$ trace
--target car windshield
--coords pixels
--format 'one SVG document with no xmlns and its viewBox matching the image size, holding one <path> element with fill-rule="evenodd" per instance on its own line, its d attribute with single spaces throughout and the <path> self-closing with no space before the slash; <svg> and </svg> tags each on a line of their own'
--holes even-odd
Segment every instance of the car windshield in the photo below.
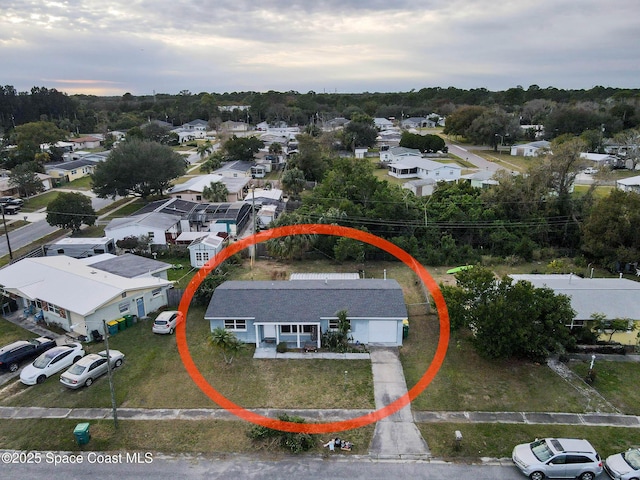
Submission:
<svg viewBox="0 0 640 480">
<path fill-rule="evenodd" d="M 543 440 L 539 440 L 530 444 L 531 449 L 533 453 L 540 462 L 545 462 L 550 459 L 553 455 L 553 453 L 549 447 L 544 439 Z"/>
<path fill-rule="evenodd" d="M 53 357 L 60 352 L 50 353 L 50 351 L 38 357 L 35 362 L 34 360 L 33 366 L 36 368 L 42 369 L 46 367 L 50 362 Z"/>
<path fill-rule="evenodd" d="M 622 453 L 622 456 L 632 469 L 636 470 L 640 470 L 640 449 L 634 449 L 626 452 Z"/>
<path fill-rule="evenodd" d="M 167 321 L 163 320 L 156 320 L 155 323 L 157 325 L 166 325 L 167 323 Z"/>
<path fill-rule="evenodd" d="M 78 364 L 74 364 L 68 371 L 68 373 L 75 375 L 79 375 L 83 373 L 86 369 L 86 367 Z"/>
</svg>

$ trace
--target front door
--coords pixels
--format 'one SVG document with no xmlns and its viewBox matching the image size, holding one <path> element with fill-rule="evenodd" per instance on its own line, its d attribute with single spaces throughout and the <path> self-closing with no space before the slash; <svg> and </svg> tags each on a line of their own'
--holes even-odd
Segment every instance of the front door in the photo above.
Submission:
<svg viewBox="0 0 640 480">
<path fill-rule="evenodd" d="M 141 298 L 136 299 L 137 314 L 138 318 L 142 319 L 146 316 L 143 297 L 139 297 Z"/>
<path fill-rule="evenodd" d="M 273 324 L 268 324 L 263 327 L 264 338 L 270 338 L 275 339 L 276 337 L 276 326 Z"/>
</svg>

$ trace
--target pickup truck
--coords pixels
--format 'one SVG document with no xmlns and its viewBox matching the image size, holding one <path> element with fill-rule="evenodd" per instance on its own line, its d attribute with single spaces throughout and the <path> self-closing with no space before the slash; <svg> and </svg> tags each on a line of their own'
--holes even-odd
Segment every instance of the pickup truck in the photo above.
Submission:
<svg viewBox="0 0 640 480">
<path fill-rule="evenodd" d="M 48 337 L 39 337 L 27 341 L 23 340 L 17 341 L 0 348 L 0 369 L 12 372 L 17 371 L 21 363 L 34 358 L 38 356 L 42 353 L 56 346 L 55 339 Z"/>
</svg>

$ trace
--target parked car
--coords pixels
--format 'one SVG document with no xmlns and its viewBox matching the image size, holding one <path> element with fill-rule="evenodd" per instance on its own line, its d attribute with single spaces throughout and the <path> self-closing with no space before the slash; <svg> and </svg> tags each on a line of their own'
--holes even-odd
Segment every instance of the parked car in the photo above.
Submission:
<svg viewBox="0 0 640 480">
<path fill-rule="evenodd" d="M 3 196 L 5 197 L 0 197 L 0 204 L 4 204 L 9 203 L 12 199 L 13 201 L 13 197 Z"/>
<path fill-rule="evenodd" d="M 83 386 L 90 386 L 96 379 L 104 374 L 108 372 L 107 355 L 106 349 L 96 354 L 88 354 L 76 362 L 60 376 L 60 382 L 65 386 L 72 389 L 77 389 Z M 124 360 L 124 354 L 117 350 L 109 350 L 109 356 L 111 367 L 114 368 L 121 366 Z"/>
<path fill-rule="evenodd" d="M 22 207 L 24 204 L 24 203 L 23 199 L 19 198 L 13 198 L 7 203 L 10 205 L 18 206 Z"/>
<path fill-rule="evenodd" d="M 173 334 L 174 331 L 181 318 L 181 314 L 177 311 L 164 311 L 159 314 L 154 321 L 152 328 L 152 332 L 159 334 Z"/>
<path fill-rule="evenodd" d="M 1 207 L 3 212 L 8 215 L 15 215 L 19 213 L 21 209 L 21 205 L 7 204 L 2 204 Z"/>
<path fill-rule="evenodd" d="M 636 480 L 640 479 L 640 449 L 636 448 L 632 448 L 624 452 L 612 455 L 607 458 L 604 463 L 604 469 L 611 478 L 615 480 Z"/>
<path fill-rule="evenodd" d="M 56 346 L 56 342 L 53 338 L 47 337 L 39 337 L 27 341 L 23 340 L 17 341 L 0 348 L 0 369 L 7 370 L 11 372 L 17 371 L 21 363 L 32 359 L 46 351 Z"/>
<path fill-rule="evenodd" d="M 517 445 L 514 449 L 512 455 L 512 460 L 519 469 L 532 480 L 541 480 L 545 478 L 578 478 L 582 480 L 592 480 L 603 471 L 603 466 L 600 456 L 587 440 L 562 438 L 543 438 L 530 443 Z"/>
<path fill-rule="evenodd" d="M 596 174 L 598 171 L 598 169 L 591 167 L 589 167 L 584 170 L 585 175 L 586 174 Z"/>
<path fill-rule="evenodd" d="M 76 342 L 54 347 L 41 354 L 34 362 L 26 366 L 22 371 L 20 375 L 20 381 L 26 385 L 30 385 L 41 384 L 49 377 L 68 367 L 82 358 L 85 354 L 82 345 Z"/>
</svg>

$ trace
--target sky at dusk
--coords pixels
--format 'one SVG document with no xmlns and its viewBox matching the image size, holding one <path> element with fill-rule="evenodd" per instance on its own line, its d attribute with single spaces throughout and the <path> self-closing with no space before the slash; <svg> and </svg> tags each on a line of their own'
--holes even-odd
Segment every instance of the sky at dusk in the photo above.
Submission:
<svg viewBox="0 0 640 480">
<path fill-rule="evenodd" d="M 199 92 L 282 91 L 347 93 L 370 92 L 402 92 L 428 87 L 503 90 L 520 85 L 526 89 L 531 85 L 569 89 L 588 89 L 594 87 L 640 88 L 640 4 L 639 0 L 505 0 L 317 0 L 313 1 L 251 0 L 218 1 L 202 0 L 0 0 L 0 84 L 13 86 L 22 93 L 37 85 L 69 93 L 108 95 Z"/>
</svg>

